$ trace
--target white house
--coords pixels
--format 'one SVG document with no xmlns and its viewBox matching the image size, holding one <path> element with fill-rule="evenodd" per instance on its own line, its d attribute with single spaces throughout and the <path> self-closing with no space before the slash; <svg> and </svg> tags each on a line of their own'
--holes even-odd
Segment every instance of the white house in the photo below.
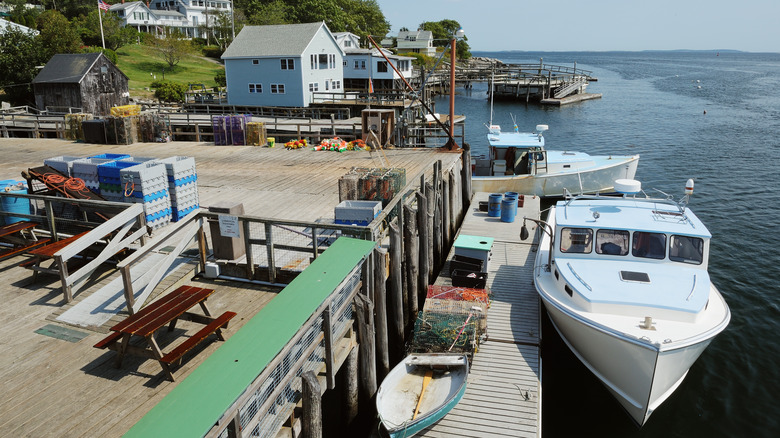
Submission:
<svg viewBox="0 0 780 438">
<path fill-rule="evenodd" d="M 5 29 L 14 29 L 19 30 L 25 33 L 31 33 L 34 35 L 38 35 L 40 32 L 34 29 L 29 28 L 23 25 L 9 21 L 4 19 L 0 19 L 0 34 L 4 33 Z"/>
<path fill-rule="evenodd" d="M 399 54 L 406 53 L 419 53 L 428 56 L 435 56 L 436 52 L 436 49 L 433 45 L 433 36 L 431 31 L 419 30 L 414 31 L 400 31 L 396 39 L 397 47 L 397 51 Z"/>
<path fill-rule="evenodd" d="M 258 26 L 245 26 L 222 55 L 225 65 L 229 105 L 306 107 L 312 102 L 313 92 L 343 92 L 343 59 L 345 55 L 324 22 L 299 24 Z"/>
<path fill-rule="evenodd" d="M 404 88 L 401 78 L 409 79 L 412 75 L 412 62 L 415 58 L 395 55 L 388 50 L 381 50 L 393 66 L 399 71 L 400 75 L 390 66 L 388 62 L 376 48 L 364 49 L 359 47 L 359 36 L 348 32 L 334 33 L 335 38 L 345 53 L 343 65 L 344 71 L 344 83 L 346 89 L 356 89 L 365 90 L 369 88 L 369 78 L 374 90 Z"/>
<path fill-rule="evenodd" d="M 164 29 L 175 30 L 190 38 L 205 37 L 202 33 L 202 26 L 213 27 L 217 15 L 221 13 L 231 13 L 231 1 L 227 0 L 152 0 L 148 2 L 139 1 L 116 4 L 110 7 L 110 11 L 114 12 L 123 20 L 125 25 L 133 27 L 140 31 L 157 34 L 162 33 Z"/>
</svg>

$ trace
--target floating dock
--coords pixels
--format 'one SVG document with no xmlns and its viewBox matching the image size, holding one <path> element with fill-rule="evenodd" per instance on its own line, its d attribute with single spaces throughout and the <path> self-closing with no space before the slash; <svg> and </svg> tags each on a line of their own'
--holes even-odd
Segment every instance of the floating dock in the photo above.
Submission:
<svg viewBox="0 0 780 438">
<path fill-rule="evenodd" d="M 533 267 L 536 250 L 535 238 L 521 241 L 519 236 L 523 216 L 538 219 L 540 212 L 540 198 L 526 196 L 523 207 L 519 209 L 514 222 L 507 223 L 478 210 L 479 201 L 487 201 L 489 193 L 475 193 L 460 229 L 461 234 L 490 237 L 494 240 L 488 272 L 488 286 L 493 295 L 487 314 L 487 340 L 481 343 L 473 359 L 466 392 L 459 404 L 437 424 L 417 435 L 423 437 L 440 438 L 456 436 L 471 437 L 536 437 L 541 435 L 541 408 L 540 303 L 533 284 Z M 441 275 L 436 281 L 436 285 L 452 285 L 450 278 Z M 529 221 L 528 230 L 536 229 Z"/>
</svg>

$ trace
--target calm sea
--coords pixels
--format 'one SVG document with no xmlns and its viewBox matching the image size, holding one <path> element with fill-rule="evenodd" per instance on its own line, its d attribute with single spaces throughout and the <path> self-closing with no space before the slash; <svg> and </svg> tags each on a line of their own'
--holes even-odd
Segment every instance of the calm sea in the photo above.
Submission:
<svg viewBox="0 0 780 438">
<path fill-rule="evenodd" d="M 547 63 L 573 65 L 591 71 L 599 79 L 588 87 L 589 92 L 602 93 L 604 98 L 558 108 L 496 101 L 492 121 L 511 129 L 513 116 L 521 131 L 532 131 L 537 124 L 548 124 L 550 129 L 545 135 L 548 148 L 579 150 L 594 154 L 641 154 L 637 176 L 645 189 L 656 188 L 679 197 L 688 178 L 695 178 L 695 192 L 690 205 L 713 234 L 709 273 L 732 309 L 732 324 L 716 338 L 691 369 L 681 387 L 655 412 L 642 430 L 637 429 L 597 379 L 571 354 L 547 321 L 543 329 L 543 436 L 548 437 L 594 436 L 657 437 L 780 437 L 780 208 L 780 55 L 727 52 L 537 53 L 533 52 L 473 53 L 512 63 Z M 471 90 L 457 89 L 456 114 L 466 114 L 466 138 L 476 152 L 486 151 L 486 126 L 491 118 L 486 84 L 475 84 Z M 446 98 L 437 101 L 437 110 L 447 112 Z"/>
</svg>

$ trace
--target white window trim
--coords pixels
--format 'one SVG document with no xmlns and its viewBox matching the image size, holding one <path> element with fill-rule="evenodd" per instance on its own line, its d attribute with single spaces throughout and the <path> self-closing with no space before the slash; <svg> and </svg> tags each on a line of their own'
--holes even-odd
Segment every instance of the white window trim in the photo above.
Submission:
<svg viewBox="0 0 780 438">
<path fill-rule="evenodd" d="M 279 83 L 274 83 L 270 84 L 270 93 L 273 94 L 286 94 L 285 89 L 285 84 Z"/>
</svg>

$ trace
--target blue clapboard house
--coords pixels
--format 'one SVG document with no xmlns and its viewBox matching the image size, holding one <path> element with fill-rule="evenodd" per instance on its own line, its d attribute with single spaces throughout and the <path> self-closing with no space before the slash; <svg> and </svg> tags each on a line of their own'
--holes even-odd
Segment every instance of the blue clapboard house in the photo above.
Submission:
<svg viewBox="0 0 780 438">
<path fill-rule="evenodd" d="M 229 105 L 306 107 L 311 103 L 315 92 L 327 92 L 342 93 L 344 85 L 343 59 L 345 54 L 327 27 L 324 22 L 298 24 L 257 26 L 245 26 L 222 55 L 225 65 Z"/>
</svg>

